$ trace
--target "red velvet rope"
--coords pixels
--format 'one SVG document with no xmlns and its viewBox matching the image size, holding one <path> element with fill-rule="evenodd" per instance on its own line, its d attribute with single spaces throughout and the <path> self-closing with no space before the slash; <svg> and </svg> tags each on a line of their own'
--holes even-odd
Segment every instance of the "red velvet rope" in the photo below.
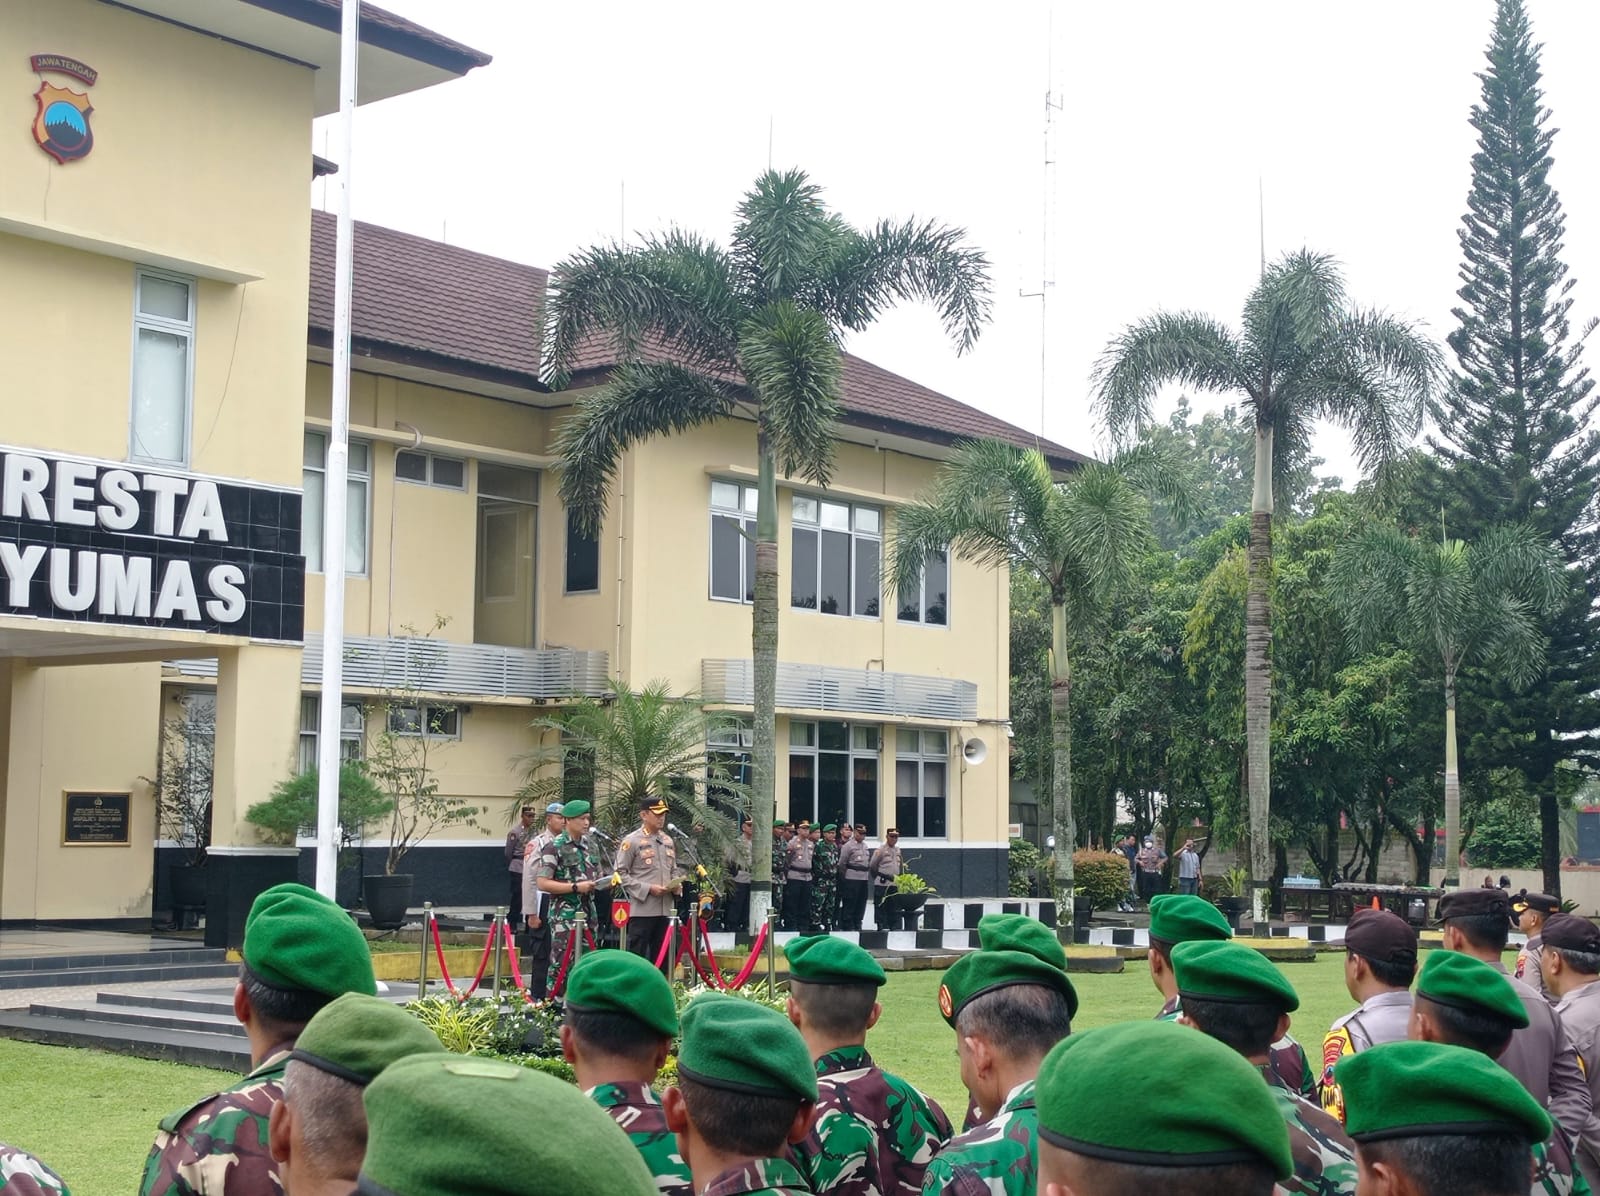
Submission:
<svg viewBox="0 0 1600 1196">
<path fill-rule="evenodd" d="M 662 944 L 655 961 L 655 965 L 659 970 L 666 961 L 668 952 L 673 942 L 673 936 L 669 934 L 663 936 Z"/>
<path fill-rule="evenodd" d="M 521 973 L 519 961 L 519 950 L 515 940 L 515 933 L 507 920 L 504 924 L 504 938 L 508 951 L 513 982 L 526 1003 L 533 1006 L 537 1004 L 528 991 Z"/>
<path fill-rule="evenodd" d="M 460 993 L 456 987 L 449 973 L 436 920 L 430 910 L 428 914 L 428 921 L 442 978 L 449 992 L 459 1000 L 464 998 L 464 994 Z"/>
<path fill-rule="evenodd" d="M 752 951 L 744 966 L 727 987 L 734 989 L 741 988 L 751 977 L 759 960 L 769 932 L 770 923 L 763 922 L 753 946 Z"/>
</svg>

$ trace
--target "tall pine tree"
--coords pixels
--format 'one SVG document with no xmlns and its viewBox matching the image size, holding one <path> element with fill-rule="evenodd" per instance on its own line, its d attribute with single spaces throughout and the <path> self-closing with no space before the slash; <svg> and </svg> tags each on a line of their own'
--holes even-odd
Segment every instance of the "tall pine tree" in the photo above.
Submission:
<svg viewBox="0 0 1600 1196">
<path fill-rule="evenodd" d="M 1435 474 L 1450 536 L 1472 538 L 1489 523 L 1525 521 L 1561 548 L 1572 582 L 1568 600 L 1547 628 L 1551 640 L 1548 672 L 1531 692 L 1516 694 L 1492 675 L 1475 678 L 1487 717 L 1468 744 L 1468 760 L 1477 767 L 1514 766 L 1540 796 L 1545 887 L 1559 893 L 1559 808 L 1566 761 L 1593 767 L 1600 762 L 1600 620 L 1600 533 L 1596 489 L 1600 476 L 1600 434 L 1590 425 L 1598 400 L 1580 354 L 1585 331 L 1575 337 L 1569 323 L 1573 283 L 1561 258 L 1565 220 L 1558 194 L 1548 181 L 1554 133 L 1540 87 L 1540 56 L 1522 0 L 1500 0 L 1481 89 L 1470 119 L 1479 136 L 1466 212 L 1459 235 L 1463 255 L 1456 328 L 1448 339 L 1460 369 L 1436 419 L 1440 435 L 1432 442 L 1444 468 Z"/>
</svg>

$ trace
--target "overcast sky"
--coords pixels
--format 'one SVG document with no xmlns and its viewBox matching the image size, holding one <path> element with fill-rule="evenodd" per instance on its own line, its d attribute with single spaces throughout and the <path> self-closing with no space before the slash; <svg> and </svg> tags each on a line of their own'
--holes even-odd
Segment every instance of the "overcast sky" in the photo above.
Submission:
<svg viewBox="0 0 1600 1196">
<path fill-rule="evenodd" d="M 1440 341 L 1450 329 L 1474 133 L 1467 122 L 1493 18 L 1493 0 L 1148 0 L 1108 4 L 1008 0 L 981 12 L 969 4 L 815 0 L 805 5 L 706 2 L 537 4 L 524 0 L 378 0 L 383 6 L 495 56 L 467 78 L 359 111 L 352 200 L 358 218 L 544 267 L 595 241 L 676 224 L 725 240 L 738 198 L 766 165 L 805 168 L 848 220 L 926 216 L 964 227 L 992 261 L 995 315 L 974 353 L 958 359 L 927 308 L 896 310 L 848 347 L 879 364 L 1019 424 L 1086 452 L 1105 448 L 1089 409 L 1090 371 L 1105 342 L 1125 324 L 1157 308 L 1199 308 L 1233 323 L 1259 268 L 1258 184 L 1264 193 L 1267 255 L 1307 246 L 1342 259 L 1353 298 L 1423 322 Z M 1600 36 L 1600 5 L 1586 0 L 1529 0 L 1557 133 L 1553 177 L 1568 215 L 1567 251 L 1580 318 L 1600 310 L 1600 75 L 1591 64 Z M 1043 252 L 1045 91 L 1062 105 L 1053 115 L 1055 193 L 1050 267 Z M 1325 429 L 1317 449 L 1348 482 L 1356 475 L 1343 436 Z M 1052 277 L 1041 391 L 1041 301 L 1034 297 L 1047 270 Z M 328 122 L 319 122 L 315 149 L 324 153 Z"/>
</svg>

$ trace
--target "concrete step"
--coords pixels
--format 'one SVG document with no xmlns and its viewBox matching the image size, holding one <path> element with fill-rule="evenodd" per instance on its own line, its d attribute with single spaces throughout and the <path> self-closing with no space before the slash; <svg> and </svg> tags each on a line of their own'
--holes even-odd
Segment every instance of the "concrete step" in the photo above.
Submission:
<svg viewBox="0 0 1600 1196">
<path fill-rule="evenodd" d="M 115 963 L 0 972 L 0 990 L 46 988 L 196 979 L 218 979 L 237 975 L 238 965 L 226 962 L 217 951 L 218 959 L 214 962 L 171 963 L 147 961 L 137 965 Z"/>
<path fill-rule="evenodd" d="M 210 1010 L 203 1012 L 107 1003 L 103 1001 L 66 1001 L 33 1003 L 28 1011 L 34 1017 L 169 1030 L 183 1030 L 195 1033 L 245 1038 L 247 1033 L 229 1008 L 225 1013 Z"/>
<path fill-rule="evenodd" d="M 104 1007 L 131 1007 L 150 1010 L 162 1010 L 233 1018 L 232 994 L 234 989 L 230 987 L 216 990 L 189 989 L 167 993 L 125 993 L 103 992 L 97 994 L 96 1005 Z"/>
<path fill-rule="evenodd" d="M 0 1036 L 38 1043 L 99 1049 L 149 1059 L 162 1060 L 243 1073 L 250 1067 L 250 1049 L 246 1037 L 151 1026 L 130 1025 L 55 1016 L 42 1016 L 22 1011 L 0 1012 Z"/>
<path fill-rule="evenodd" d="M 56 972 L 76 969 L 139 966 L 168 966 L 184 964 L 225 962 L 226 952 L 219 948 L 170 948 L 153 948 L 148 950 L 105 953 L 71 953 L 0 957 L 0 976 L 30 972 Z"/>
</svg>

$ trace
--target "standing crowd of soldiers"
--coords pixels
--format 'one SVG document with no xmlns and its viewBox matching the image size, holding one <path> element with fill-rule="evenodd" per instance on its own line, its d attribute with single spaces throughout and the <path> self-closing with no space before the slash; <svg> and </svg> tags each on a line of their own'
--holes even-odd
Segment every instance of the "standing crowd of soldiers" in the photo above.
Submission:
<svg viewBox="0 0 1600 1196">
<path fill-rule="evenodd" d="M 979 946 L 947 969 L 937 995 L 970 1104 L 960 1133 L 936 1103 L 874 1062 L 865 1039 L 881 1015 L 882 966 L 858 944 L 825 934 L 788 940 L 789 991 L 784 1012 L 733 995 L 702 994 L 680 1012 L 671 985 L 645 952 L 584 953 L 565 978 L 560 1044 L 577 1086 L 511 1063 L 445 1054 L 431 1032 L 376 993 L 368 946 L 348 915 L 313 890 L 286 884 L 265 892 L 250 910 L 234 1002 L 255 1066 L 237 1085 L 163 1119 L 146 1165 L 140 1196 L 194 1193 L 409 1196 L 553 1192 L 615 1196 L 729 1196 L 805 1192 L 846 1196 L 1135 1196 L 1266 1196 L 1269 1192 L 1345 1196 L 1513 1196 L 1588 1192 L 1600 1160 L 1600 930 L 1541 896 L 1464 889 L 1439 902 L 1442 943 L 1419 968 L 1417 932 L 1389 911 L 1359 910 L 1345 932 L 1344 978 L 1356 1008 L 1326 1031 L 1319 1071 L 1288 1032 L 1300 998 L 1280 968 L 1232 934 L 1216 909 L 1195 895 L 1160 895 L 1152 902 L 1148 971 L 1164 1002 L 1154 1017 L 1074 1034 L 1078 998 L 1055 930 L 1021 914 L 986 915 L 978 927 Z M 533 875 L 561 955 L 562 899 L 581 902 L 593 892 L 582 838 L 589 811 L 572 802 Z M 625 889 L 644 905 L 671 894 L 676 867 L 654 803 L 623 851 Z M 0 1146 L 0 1196 L 67 1192 L 53 1172 L 25 1153 Z M 1542 987 L 1520 981 L 1501 964 L 1513 915 L 1530 935 L 1517 964 Z M 676 1082 L 658 1093 L 653 1085 L 677 1040 Z"/>
</svg>

